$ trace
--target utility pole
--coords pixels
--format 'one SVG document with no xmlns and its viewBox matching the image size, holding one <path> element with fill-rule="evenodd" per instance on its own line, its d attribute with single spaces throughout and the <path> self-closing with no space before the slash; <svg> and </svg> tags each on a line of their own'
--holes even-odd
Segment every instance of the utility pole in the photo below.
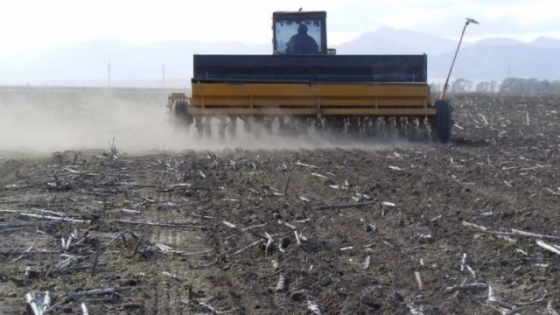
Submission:
<svg viewBox="0 0 560 315">
<path fill-rule="evenodd" d="M 165 65 L 163 65 L 162 68 L 162 87 L 165 87 Z"/>
<path fill-rule="evenodd" d="M 110 89 L 111 85 L 111 65 L 112 64 L 108 63 L 108 86 Z"/>
</svg>

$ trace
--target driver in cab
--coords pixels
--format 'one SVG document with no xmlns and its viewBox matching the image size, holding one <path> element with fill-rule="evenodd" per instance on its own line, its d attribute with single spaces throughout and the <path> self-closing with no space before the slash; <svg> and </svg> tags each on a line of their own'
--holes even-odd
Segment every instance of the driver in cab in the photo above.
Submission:
<svg viewBox="0 0 560 315">
<path fill-rule="evenodd" d="M 300 24 L 298 28 L 298 33 L 292 36 L 288 42 L 287 45 L 286 53 L 291 54 L 308 54 L 319 53 L 319 48 L 317 42 L 311 36 L 307 34 L 308 30 L 307 26 L 304 24 Z"/>
</svg>

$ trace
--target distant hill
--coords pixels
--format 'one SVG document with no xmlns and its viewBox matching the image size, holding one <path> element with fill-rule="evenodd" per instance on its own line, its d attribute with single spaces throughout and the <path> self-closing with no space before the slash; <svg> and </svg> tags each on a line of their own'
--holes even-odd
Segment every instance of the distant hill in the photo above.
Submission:
<svg viewBox="0 0 560 315">
<path fill-rule="evenodd" d="M 538 37 L 538 38 L 531 42 L 531 45 L 536 47 L 550 49 L 560 49 L 560 40 L 552 38 L 546 37 Z"/>
<path fill-rule="evenodd" d="M 550 80 L 560 80 L 560 74 L 559 70 L 560 68 L 560 48 L 542 48 L 532 43 L 527 44 L 520 42 L 487 39 L 475 43 L 461 50 L 452 76 L 466 78 L 473 80 L 486 80 L 490 79 L 501 80 L 506 77 L 535 78 Z M 447 71 L 453 56 L 453 52 L 447 52 L 447 53 L 429 58 L 431 75 L 437 75 L 442 73 L 442 71 Z"/>
<path fill-rule="evenodd" d="M 336 46 L 338 53 L 345 54 L 420 54 L 425 53 L 429 55 L 440 54 L 453 50 L 458 45 L 456 41 L 419 32 L 406 30 L 398 30 L 388 27 L 382 27 L 376 31 L 364 33 L 351 41 Z"/>
<path fill-rule="evenodd" d="M 476 42 L 475 44 L 481 46 L 522 46 L 527 44 L 525 43 L 514 39 L 506 38 L 485 38 Z"/>
<path fill-rule="evenodd" d="M 463 43 L 452 76 L 456 78 L 466 78 L 473 81 L 484 80 L 501 80 L 509 75 L 520 77 L 532 77 L 543 79 L 555 80 L 560 79 L 560 57 L 560 40 L 545 37 L 541 37 L 529 43 L 523 42 L 508 38 L 486 38 L 473 43 Z M 404 30 L 396 30 L 389 28 L 382 28 L 377 31 L 365 33 L 351 41 L 336 48 L 339 53 L 350 53 L 365 54 L 369 53 L 384 54 L 415 54 L 428 53 L 429 80 L 442 80 L 447 74 L 457 45 L 456 41 L 417 32 Z"/>
<path fill-rule="evenodd" d="M 168 42 L 158 42 L 146 45 L 136 45 L 125 42 L 106 39 L 77 43 L 26 53 L 10 55 L 0 55 L 0 84 L 65 85 L 86 85 L 106 86 L 108 81 L 108 64 L 111 63 L 111 81 L 113 85 L 140 86 L 161 86 L 163 76 L 162 67 L 165 66 L 165 86 L 188 86 L 192 75 L 192 55 L 196 53 L 209 54 L 215 53 L 244 54 L 271 54 L 271 48 L 269 44 L 252 45 L 236 42 L 207 43 L 190 41 Z M 520 77 L 533 77 L 541 79 L 560 79 L 560 39 L 541 37 L 527 43 L 505 38 L 488 38 L 472 43 L 464 43 L 453 73 L 454 78 L 466 78 L 472 80 L 501 80 L 509 75 Z M 441 81 L 447 73 L 457 42 L 449 39 L 413 31 L 383 27 L 378 30 L 365 33 L 348 42 L 333 46 L 339 54 L 428 54 L 429 81 Z"/>
</svg>

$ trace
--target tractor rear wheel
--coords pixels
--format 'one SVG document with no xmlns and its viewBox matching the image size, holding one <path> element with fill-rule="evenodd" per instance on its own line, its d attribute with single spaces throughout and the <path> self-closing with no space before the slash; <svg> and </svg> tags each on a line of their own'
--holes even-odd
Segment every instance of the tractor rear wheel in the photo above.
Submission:
<svg viewBox="0 0 560 315">
<path fill-rule="evenodd" d="M 433 124 L 432 129 L 434 135 L 437 141 L 444 143 L 446 143 L 450 140 L 452 127 L 452 109 L 448 101 L 444 100 L 435 100 L 436 115 L 435 120 Z"/>
<path fill-rule="evenodd" d="M 188 127 L 192 122 L 193 118 L 187 114 L 187 107 L 189 105 L 187 100 L 176 100 L 172 107 L 171 115 L 171 119 L 175 127 Z"/>
</svg>

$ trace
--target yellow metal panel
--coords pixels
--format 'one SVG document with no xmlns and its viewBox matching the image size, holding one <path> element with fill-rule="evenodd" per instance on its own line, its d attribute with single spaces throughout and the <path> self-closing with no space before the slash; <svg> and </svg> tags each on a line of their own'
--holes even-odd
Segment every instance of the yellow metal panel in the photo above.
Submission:
<svg viewBox="0 0 560 315">
<path fill-rule="evenodd" d="M 318 112 L 316 109 L 310 108 L 224 108 L 210 108 L 190 107 L 187 114 L 194 115 L 210 116 L 231 115 L 259 115 L 282 116 L 316 116 Z M 349 115 L 388 116 L 430 116 L 435 115 L 435 108 L 387 109 L 363 108 L 329 108 L 321 111 L 322 116 L 340 115 L 344 116 Z"/>
<path fill-rule="evenodd" d="M 315 116 L 317 112 L 315 109 L 307 108 L 291 108 L 287 109 L 277 108 L 208 108 L 192 107 L 188 109 L 188 114 L 195 115 L 203 115 L 201 116 L 209 115 L 213 116 L 228 115 L 264 115 L 279 116 L 290 115 L 301 116 L 306 115 L 311 116 Z"/>
<path fill-rule="evenodd" d="M 168 97 L 169 100 L 172 100 L 185 99 L 187 98 L 186 94 L 182 93 L 171 93 Z"/>
<path fill-rule="evenodd" d="M 252 97 L 256 98 L 260 97 L 281 96 L 287 97 L 315 96 L 319 97 L 336 96 L 343 96 L 370 97 L 374 95 L 382 97 L 387 96 L 420 97 L 424 97 L 429 94 L 429 88 L 427 84 L 366 84 L 362 83 L 350 84 L 325 84 L 260 84 L 237 84 L 215 83 L 195 83 L 192 87 L 192 94 L 193 98 L 209 97 L 209 96 L 216 97 L 222 96 L 227 97 Z"/>
<path fill-rule="evenodd" d="M 416 108 L 407 108 L 397 109 L 387 108 L 383 109 L 367 108 L 330 108 L 322 110 L 323 115 L 327 116 L 330 115 L 353 115 L 392 116 L 428 116 L 435 115 L 435 108 L 424 108 L 420 109 Z"/>
<path fill-rule="evenodd" d="M 388 84 L 320 84 L 316 86 L 316 92 L 319 97 L 342 96 L 370 97 L 373 96 L 384 97 L 388 96 L 391 97 L 397 96 L 404 97 L 422 97 L 429 93 L 426 85 L 420 85 Z"/>
<path fill-rule="evenodd" d="M 378 99 L 376 103 L 375 100 L 371 98 L 367 99 L 356 99 L 352 98 L 344 99 L 338 99 L 329 98 L 325 99 L 322 99 L 322 107 L 353 107 L 357 106 L 362 107 L 375 107 L 377 103 L 377 107 L 400 107 L 407 106 L 424 107 L 426 104 L 425 99 L 413 99 L 401 98 L 389 99 L 391 98 L 383 99 Z"/>
<path fill-rule="evenodd" d="M 281 107 L 290 106 L 313 107 L 318 107 L 317 99 L 311 98 L 275 98 L 269 98 L 267 99 L 251 99 L 254 103 L 252 107 Z M 369 99 L 349 98 L 320 98 L 319 100 L 322 107 L 375 107 L 375 100 L 370 98 Z M 406 99 L 378 99 L 377 104 L 378 107 L 408 107 L 412 106 L 417 107 L 425 107 L 426 104 L 425 99 Z M 237 98 L 238 99 L 204 98 L 204 107 L 251 107 L 246 100 Z"/>
<path fill-rule="evenodd" d="M 251 101 L 253 103 L 252 107 L 259 107 L 296 106 L 310 106 L 315 107 L 316 103 L 316 99 L 312 98 L 303 97 L 299 98 L 282 98 L 278 97 L 274 98 L 273 97 L 267 98 L 248 98 L 204 98 L 205 106 L 208 107 L 240 106 L 247 107 L 251 107 Z"/>
<path fill-rule="evenodd" d="M 214 83 L 194 83 L 193 88 L 192 107 L 188 108 L 190 114 L 197 115 L 316 115 L 320 114 L 325 115 L 435 115 L 435 110 L 430 105 L 430 92 L 427 84 L 368 84 L 364 83 L 354 84 L 337 84 L 333 83 L 325 84 L 236 84 Z"/>
</svg>

